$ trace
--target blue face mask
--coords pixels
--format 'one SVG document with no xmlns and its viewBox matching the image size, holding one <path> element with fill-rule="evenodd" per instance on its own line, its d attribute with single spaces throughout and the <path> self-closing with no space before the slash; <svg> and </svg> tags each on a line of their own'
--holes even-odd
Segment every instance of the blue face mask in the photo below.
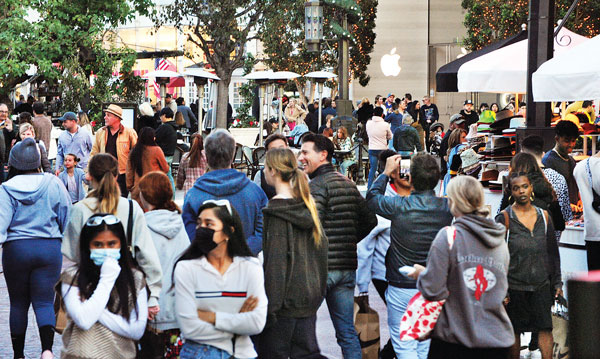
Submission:
<svg viewBox="0 0 600 359">
<path fill-rule="evenodd" d="M 109 257 L 114 259 L 118 261 L 121 256 L 120 249 L 113 249 L 108 248 L 104 249 L 90 249 L 90 259 L 93 261 L 95 265 L 100 266 L 104 263 L 105 259 Z"/>
</svg>

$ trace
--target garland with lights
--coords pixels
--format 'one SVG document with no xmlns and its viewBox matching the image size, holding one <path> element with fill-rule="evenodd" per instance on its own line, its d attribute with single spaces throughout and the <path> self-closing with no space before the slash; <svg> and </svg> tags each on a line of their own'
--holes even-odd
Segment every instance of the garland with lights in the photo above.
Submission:
<svg viewBox="0 0 600 359">
<path fill-rule="evenodd" d="M 463 40 L 463 45 L 472 51 L 476 50 L 502 39 L 505 39 L 519 32 L 522 24 L 527 24 L 529 0 L 462 0 L 462 7 L 467 10 L 464 23 L 467 29 L 467 35 Z M 583 36 L 592 37 L 600 33 L 600 0 L 581 0 L 574 12 L 567 20 L 565 27 Z M 555 21 L 563 18 L 571 4 L 573 0 L 556 0 Z"/>
</svg>

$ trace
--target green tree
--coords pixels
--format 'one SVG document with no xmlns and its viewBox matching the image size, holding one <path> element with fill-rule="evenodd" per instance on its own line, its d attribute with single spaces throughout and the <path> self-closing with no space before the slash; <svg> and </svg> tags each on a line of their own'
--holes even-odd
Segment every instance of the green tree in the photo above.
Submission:
<svg viewBox="0 0 600 359">
<path fill-rule="evenodd" d="M 522 24 L 527 24 L 529 0 L 462 0 L 462 7 L 467 10 L 464 23 L 467 29 L 467 35 L 464 40 L 465 47 L 471 50 L 476 50 L 502 39 L 506 38 L 519 32 Z M 574 12 L 567 21 L 565 25 L 568 29 L 585 36 L 592 37 L 600 33 L 600 0 L 581 0 Z M 571 4 L 573 0 L 556 0 L 555 21 L 563 18 Z"/>
<path fill-rule="evenodd" d="M 268 8 L 268 12 L 261 20 L 260 36 L 267 56 L 265 60 L 269 67 L 277 71 L 291 71 L 303 74 L 311 71 L 332 67 L 336 73 L 338 68 L 338 38 L 350 38 L 350 69 L 351 77 L 358 80 L 362 86 L 366 86 L 370 79 L 366 71 L 371 59 L 370 53 L 373 49 L 375 37 L 374 30 L 378 0 L 352 0 L 336 1 L 326 0 L 324 6 L 324 36 L 327 41 L 322 45 L 320 53 L 312 53 L 306 50 L 304 43 L 304 0 L 293 0 L 279 1 L 271 0 L 272 4 Z M 304 102 L 308 102 L 304 96 L 306 92 L 303 80 L 299 79 L 294 81 Z M 349 32 L 344 32 L 339 24 L 341 15 L 348 15 Z"/>
<path fill-rule="evenodd" d="M 172 25 L 181 30 L 187 29 L 188 41 L 190 42 L 202 51 L 208 62 L 215 70 L 221 81 L 218 82 L 218 92 L 216 108 L 217 128 L 227 128 L 227 122 L 228 90 L 233 71 L 243 66 L 245 54 L 245 45 L 254 38 L 253 32 L 267 5 L 268 1 L 244 0 L 175 0 L 172 4 L 166 7 L 157 16 L 157 26 Z M 194 60 L 200 61 L 199 52 L 190 51 L 185 55 Z"/>
<path fill-rule="evenodd" d="M 248 81 L 242 85 L 239 89 L 239 93 L 240 97 L 244 99 L 244 101 L 237 110 L 238 115 L 236 119 L 240 121 L 240 123 L 236 125 L 239 127 L 248 127 L 253 126 L 256 121 L 256 119 L 250 114 L 254 100 L 254 88 L 256 87 L 256 83 L 253 81 Z M 243 69 L 245 75 L 252 72 L 256 60 L 252 54 L 248 53 L 244 62 Z"/>
<path fill-rule="evenodd" d="M 92 117 L 98 119 L 101 115 L 100 106 L 102 102 L 116 98 L 120 100 L 131 100 L 140 98 L 143 82 L 138 77 L 134 77 L 131 70 L 135 62 L 135 55 L 132 50 L 111 48 L 106 45 L 114 34 L 111 30 L 120 24 L 132 19 L 138 14 L 147 14 L 152 7 L 152 0 L 81 0 L 75 1 L 53 0 L 5 0 L 0 15 L 0 41 L 3 45 L 0 51 L 0 99 L 6 102 L 9 94 L 15 86 L 29 77 L 25 73 L 33 64 L 37 69 L 38 78 L 55 84 L 60 82 L 65 109 L 75 110 L 79 104 L 85 110 L 91 110 Z M 113 72 L 119 69 L 122 75 L 119 79 L 113 79 Z M 92 73 L 96 79 L 92 87 L 89 80 Z"/>
</svg>

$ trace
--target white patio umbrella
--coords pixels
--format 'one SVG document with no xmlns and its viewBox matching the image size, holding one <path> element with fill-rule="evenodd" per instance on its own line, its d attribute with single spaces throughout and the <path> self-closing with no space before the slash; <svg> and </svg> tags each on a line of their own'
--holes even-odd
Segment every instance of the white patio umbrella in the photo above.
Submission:
<svg viewBox="0 0 600 359">
<path fill-rule="evenodd" d="M 254 80 L 259 86 L 259 96 L 262 100 L 259 109 L 259 145 L 263 147 L 263 133 L 264 121 L 263 117 L 264 107 L 266 104 L 266 98 L 267 86 L 272 82 L 271 77 L 275 72 L 268 70 L 266 71 L 258 71 L 252 72 L 244 76 L 245 79 L 250 80 Z"/>
<path fill-rule="evenodd" d="M 299 74 L 289 71 L 277 71 L 272 74 L 271 79 L 278 85 L 280 90 L 279 92 L 283 94 L 283 88 L 287 81 L 292 80 L 301 76 Z M 283 132 L 282 120 L 283 118 L 283 108 L 281 98 L 279 101 L 279 111 L 278 122 L 279 132 Z M 282 97 L 280 94 L 280 98 Z"/>
<path fill-rule="evenodd" d="M 533 75 L 532 79 L 533 93 L 535 101 L 543 102 L 550 101 L 571 101 L 600 99 L 600 35 L 599 35 L 575 47 L 571 50 L 544 63 L 539 68 Z"/>
<path fill-rule="evenodd" d="M 458 92 L 485 92 L 508 93 L 525 93 L 527 82 L 527 63 L 528 41 L 524 40 L 491 52 L 463 64 L 458 71 Z M 554 40 L 554 56 L 557 56 L 590 39 L 574 33 L 563 27 Z"/>
<path fill-rule="evenodd" d="M 333 73 L 324 71 L 317 71 L 308 73 L 303 76 L 309 78 L 318 83 L 319 97 L 319 102 L 318 117 L 319 129 L 321 126 L 322 118 L 322 99 L 323 85 L 328 79 L 337 78 L 337 75 Z"/>
<path fill-rule="evenodd" d="M 204 93 L 204 87 L 207 83 L 209 79 L 214 81 L 218 81 L 221 79 L 213 73 L 203 70 L 195 65 L 185 69 L 184 74 L 186 76 L 190 76 L 194 77 L 194 82 L 197 86 L 198 100 L 198 129 L 202 134 L 202 120 L 203 122 L 202 113 Z"/>
<path fill-rule="evenodd" d="M 160 85 L 161 107 L 163 109 L 165 105 L 164 100 L 166 92 L 166 86 L 172 77 L 173 78 L 182 77 L 183 75 L 179 73 L 174 71 L 164 70 L 154 70 L 156 71 L 149 72 L 143 75 L 142 78 L 147 79 L 153 79 Z"/>
</svg>

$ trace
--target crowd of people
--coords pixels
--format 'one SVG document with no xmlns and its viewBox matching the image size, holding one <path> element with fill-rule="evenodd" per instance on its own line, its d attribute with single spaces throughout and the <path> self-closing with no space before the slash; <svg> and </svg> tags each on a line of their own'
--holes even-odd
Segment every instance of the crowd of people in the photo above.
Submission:
<svg viewBox="0 0 600 359">
<path fill-rule="evenodd" d="M 289 133 L 270 132 L 264 143 L 266 152 L 263 168 L 253 179 L 233 168 L 237 140 L 225 129 L 191 135 L 191 150 L 182 157 L 176 180 L 171 176 L 177 126 L 172 105 L 159 111 L 160 125 L 134 129 L 123 126 L 123 108 L 111 104 L 104 112 L 104 125 L 92 135 L 79 115 L 67 111 L 60 119 L 65 130 L 58 138 L 54 168 L 46 158 L 53 126 L 40 103 L 32 103 L 33 117 L 21 114 L 18 126 L 7 119 L 8 107 L 0 103 L 4 152 L 8 168 L 7 179 L 0 187 L 0 241 L 3 247 L 2 263 L 10 300 L 10 334 L 15 358 L 23 358 L 29 306 L 33 306 L 39 331 L 42 359 L 53 358 L 56 298 L 69 319 L 62 333 L 62 358 L 322 358 L 316 334 L 316 312 L 325 301 L 344 358 L 362 358 L 362 348 L 353 320 L 355 288 L 366 296 L 371 281 L 386 305 L 390 340 L 381 351 L 380 358 L 519 358 L 521 332 L 534 332 L 543 359 L 550 358 L 552 343 L 550 306 L 563 293 L 557 240 L 572 216 L 571 205 L 582 199 L 586 225 L 586 241 L 589 269 L 600 268 L 599 208 L 594 199 L 600 189 L 599 155 L 576 164 L 571 155 L 580 131 L 570 120 L 557 123 L 555 148 L 544 154 L 544 139 L 532 135 L 522 142 L 522 152 L 513 157 L 500 209 L 493 218 L 480 181 L 460 171 L 459 149 L 467 146 L 465 125 L 476 122 L 472 102 L 466 100 L 464 110 L 450 118 L 450 130 L 444 135 L 437 108 L 426 95 L 421 103 L 407 94 L 400 100 L 390 93 L 387 98 L 363 99 L 356 110 L 358 129 L 332 128 L 333 100 L 324 101 L 324 127 L 314 130 L 314 103 L 306 110 L 292 98 L 285 109 Z M 412 297 L 420 292 L 425 299 L 446 301 L 429 341 L 401 341 L 400 324 Z M 353 140 L 366 137 L 370 164 L 366 197 L 347 174 L 355 160 Z M 174 202 L 175 188 L 186 191 L 182 208 Z M 179 122 L 192 128 L 195 120 L 192 113 Z M 410 275 L 398 270 L 406 265 L 415 268 Z M 63 256 L 73 263 L 63 269 Z M 445 195 L 434 192 L 441 184 Z"/>
</svg>

